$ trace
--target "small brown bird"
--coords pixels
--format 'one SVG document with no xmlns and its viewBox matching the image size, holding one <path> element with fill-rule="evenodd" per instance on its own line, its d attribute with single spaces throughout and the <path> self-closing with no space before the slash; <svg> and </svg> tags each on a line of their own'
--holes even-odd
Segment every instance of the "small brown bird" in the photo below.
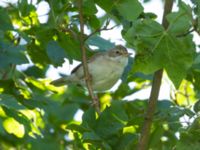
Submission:
<svg viewBox="0 0 200 150">
<path fill-rule="evenodd" d="M 88 69 L 90 76 L 91 74 L 92 82 L 92 86 L 95 92 L 96 91 L 105 91 L 110 89 L 119 79 L 128 63 L 128 58 L 129 54 L 126 48 L 121 45 L 117 45 L 116 47 L 105 52 L 100 52 L 91 57 L 88 62 Z M 60 86 L 68 84 L 76 84 L 84 86 L 86 86 L 85 80 L 84 77 L 83 64 L 79 64 L 71 73 L 71 75 L 52 81 L 51 84 L 55 85 L 56 86 Z"/>
</svg>

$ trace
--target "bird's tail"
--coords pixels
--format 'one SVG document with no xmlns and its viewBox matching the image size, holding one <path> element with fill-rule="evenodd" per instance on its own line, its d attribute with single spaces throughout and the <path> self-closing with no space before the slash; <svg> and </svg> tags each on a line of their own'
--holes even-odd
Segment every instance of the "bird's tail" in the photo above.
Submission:
<svg viewBox="0 0 200 150">
<path fill-rule="evenodd" d="M 55 80 L 49 83 L 55 86 L 61 86 L 70 84 L 74 83 L 73 78 L 70 77 L 72 76 L 65 76 L 67 77 L 63 77 Z"/>
</svg>

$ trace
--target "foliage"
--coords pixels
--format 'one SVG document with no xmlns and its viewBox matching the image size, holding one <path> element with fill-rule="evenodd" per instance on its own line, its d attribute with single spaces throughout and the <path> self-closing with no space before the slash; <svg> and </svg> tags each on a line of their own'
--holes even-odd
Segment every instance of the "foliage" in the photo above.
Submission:
<svg viewBox="0 0 200 150">
<path fill-rule="evenodd" d="M 47 0 L 45 1 L 37 0 L 36 5 L 31 3 L 27 0 L 19 0 L 15 3 L 8 3 L 4 6 L 0 6 L 0 142 L 0 149 L 16 149 L 53 150 L 74 149 L 82 150 L 86 149 L 93 150 L 97 149 L 114 150 L 131 150 L 136 148 L 144 120 L 145 111 L 148 104 L 147 100 L 132 99 L 131 101 L 124 100 L 126 96 L 133 94 L 151 85 L 152 77 L 154 71 L 163 68 L 175 87 L 172 90 L 171 99 L 161 100 L 158 103 L 151 130 L 151 137 L 149 143 L 149 149 L 160 149 L 166 150 L 171 149 L 184 150 L 191 149 L 198 150 L 200 145 L 200 99 L 200 55 L 198 51 L 198 46 L 193 40 L 193 36 L 192 31 L 200 34 L 200 5 L 199 0 L 191 0 L 194 6 L 194 8 L 179 0 L 177 5 L 178 11 L 168 14 L 167 18 L 170 26 L 165 30 L 162 25 L 155 20 L 156 14 L 150 13 L 145 13 L 142 4 L 137 0 L 83 0 L 83 12 L 85 24 L 90 32 L 96 34 L 85 35 L 86 41 L 87 53 L 88 57 L 95 52 L 90 50 L 90 46 L 96 46 L 98 50 L 107 50 L 115 45 L 102 37 L 95 31 L 100 31 L 112 21 L 118 26 L 122 26 L 122 35 L 126 43 L 127 47 L 135 51 L 136 55 L 134 59 L 130 59 L 130 63 L 126 69 L 123 78 L 123 82 L 115 92 L 99 93 L 102 113 L 98 117 L 95 111 L 90 105 L 91 99 L 88 94 L 84 89 L 72 85 L 65 87 L 55 87 L 49 84 L 51 80 L 46 78 L 46 73 L 51 65 L 57 67 L 62 66 L 65 58 L 71 63 L 75 60 L 81 61 L 81 56 L 79 38 L 80 33 L 79 29 L 78 4 L 79 0 Z M 37 5 L 44 2 L 51 8 L 46 15 L 48 18 L 45 23 L 41 23 L 37 11 Z M 78 121 L 74 118 L 81 109 L 83 112 L 82 121 Z M 106 12 L 101 18 L 96 15 L 98 11 L 97 6 Z M 21 64 L 30 64 L 22 68 Z M 134 83 L 134 88 L 128 85 Z"/>
</svg>

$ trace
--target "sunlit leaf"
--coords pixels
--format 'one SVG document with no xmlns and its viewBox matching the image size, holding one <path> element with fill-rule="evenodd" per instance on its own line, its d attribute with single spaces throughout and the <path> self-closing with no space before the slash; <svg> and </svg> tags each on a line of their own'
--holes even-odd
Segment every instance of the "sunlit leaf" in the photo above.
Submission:
<svg viewBox="0 0 200 150">
<path fill-rule="evenodd" d="M 14 119 L 12 118 L 7 118 L 3 123 L 3 125 L 5 129 L 9 134 L 13 134 L 19 138 L 22 138 L 24 136 L 25 132 L 24 126 L 18 122 Z"/>
</svg>

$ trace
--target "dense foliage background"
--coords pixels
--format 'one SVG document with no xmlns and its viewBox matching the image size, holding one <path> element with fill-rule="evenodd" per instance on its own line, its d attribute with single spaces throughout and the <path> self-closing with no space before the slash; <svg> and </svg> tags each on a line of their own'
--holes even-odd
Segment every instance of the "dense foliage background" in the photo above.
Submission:
<svg viewBox="0 0 200 150">
<path fill-rule="evenodd" d="M 0 149 L 5 150 L 9 149 L 58 150 L 68 149 L 79 150 L 93 150 L 97 149 L 108 150 L 131 150 L 136 148 L 143 124 L 148 101 L 133 99 L 129 101 L 124 100 L 124 97 L 151 86 L 152 77 L 154 72 L 159 69 L 164 68 L 165 74 L 172 82 L 175 88 L 171 88 L 171 98 L 158 101 L 150 136 L 148 147 L 153 150 L 187 150 L 191 149 L 196 150 L 200 149 L 200 100 L 200 61 L 199 46 L 193 40 L 193 33 L 200 34 L 200 0 L 191 0 L 192 6 L 180 0 L 176 2 L 178 10 L 167 15 L 169 27 L 165 30 L 161 24 L 155 21 L 156 15 L 150 12 L 144 14 L 142 3 L 137 0 L 83 0 L 83 13 L 85 25 L 92 34 L 85 35 L 88 58 L 93 52 L 89 46 L 94 46 L 99 50 L 107 50 L 115 44 L 102 38 L 99 31 L 106 30 L 110 21 L 114 21 L 116 25 L 123 28 L 121 32 L 127 47 L 135 51 L 136 57 L 130 59 L 130 63 L 122 78 L 123 82 L 115 92 L 99 93 L 102 113 L 98 117 L 91 105 L 91 99 L 84 89 L 72 85 L 65 87 L 55 87 L 49 84 L 51 79 L 46 78 L 46 73 L 50 65 L 57 67 L 64 63 L 64 58 L 68 59 L 71 63 L 75 60 L 81 61 L 79 20 L 78 0 L 45 0 L 49 8 L 47 23 L 38 21 L 37 4 L 45 1 L 37 0 L 36 5 L 27 0 L 19 0 L 15 3 L 8 3 L 0 8 Z M 77 110 L 82 110 L 84 113 L 81 121 L 74 120 Z M 98 19 L 97 14 L 97 5 L 107 13 Z M 18 67 L 22 64 L 32 64 L 27 67 Z M 134 87 L 128 86 L 134 82 Z"/>
</svg>

